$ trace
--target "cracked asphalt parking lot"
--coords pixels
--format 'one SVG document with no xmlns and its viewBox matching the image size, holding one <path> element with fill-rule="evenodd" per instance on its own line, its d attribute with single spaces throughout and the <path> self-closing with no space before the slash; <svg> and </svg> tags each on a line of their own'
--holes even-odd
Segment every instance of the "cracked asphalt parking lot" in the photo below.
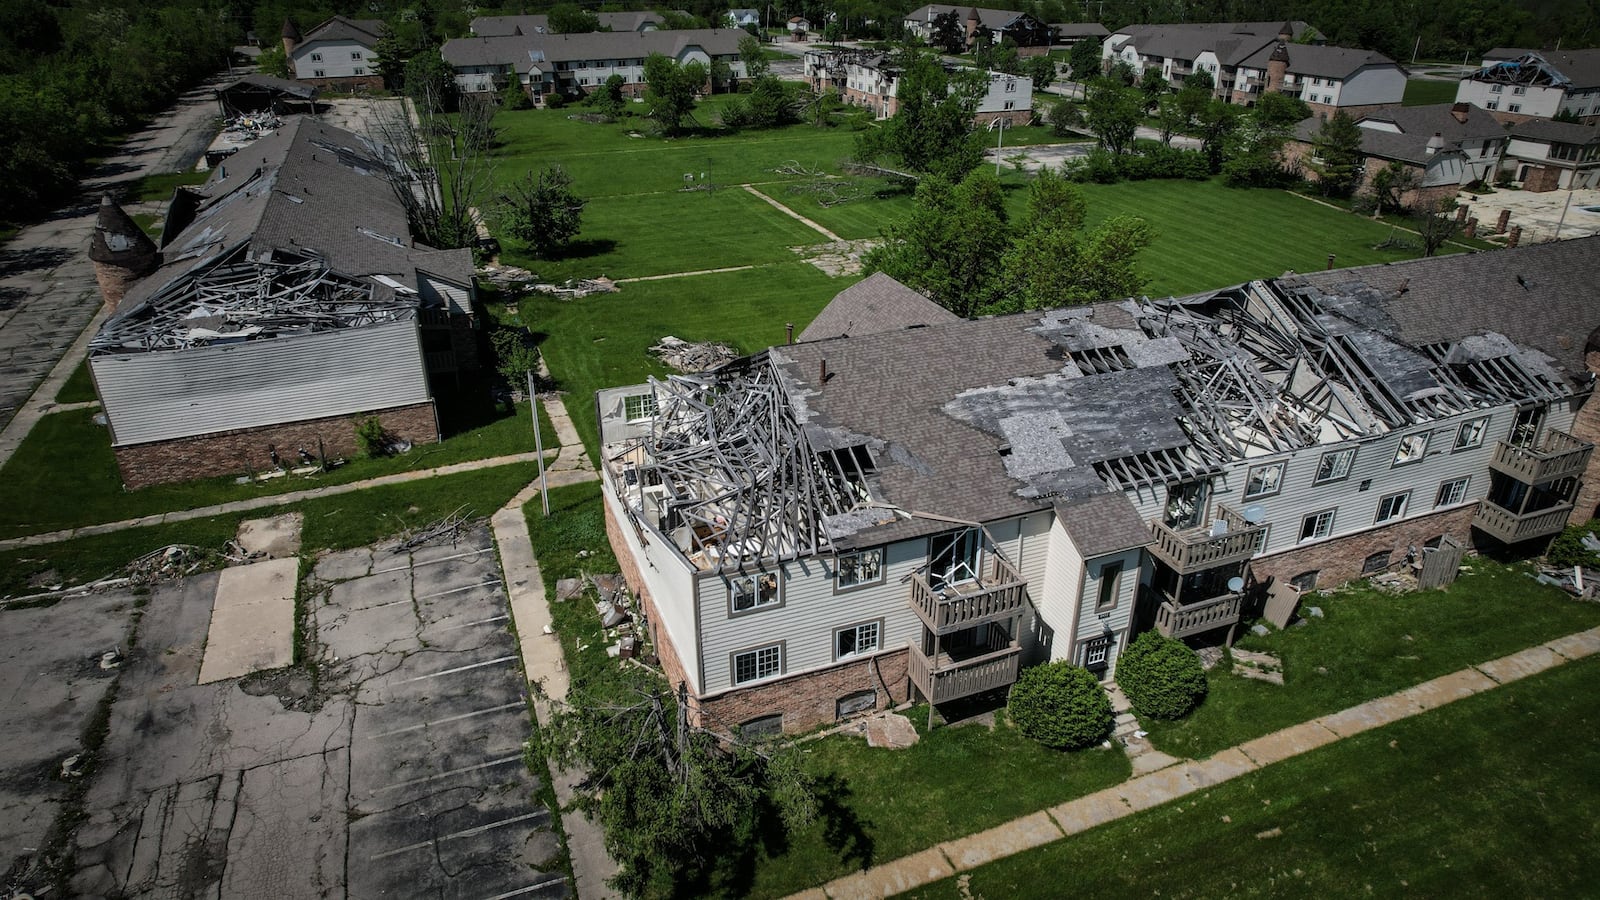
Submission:
<svg viewBox="0 0 1600 900">
<path fill-rule="evenodd" d="M 73 849 L 72 896 L 274 897 L 565 897 L 571 894 L 550 815 L 539 797 L 542 785 L 523 760 L 531 722 L 496 555 L 486 527 L 467 532 L 460 542 L 396 553 L 381 547 L 324 556 L 300 588 L 311 654 L 318 660 L 316 684 L 306 668 L 291 668 L 208 685 L 196 685 L 217 575 L 210 574 L 156 587 L 143 611 L 136 645 L 121 669 L 100 766 L 90 775 Z"/>
</svg>

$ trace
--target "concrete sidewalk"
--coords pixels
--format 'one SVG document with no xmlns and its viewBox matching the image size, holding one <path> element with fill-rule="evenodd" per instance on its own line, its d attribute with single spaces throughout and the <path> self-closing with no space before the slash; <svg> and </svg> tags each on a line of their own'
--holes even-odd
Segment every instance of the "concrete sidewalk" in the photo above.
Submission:
<svg viewBox="0 0 1600 900">
<path fill-rule="evenodd" d="M 908 891 L 1140 812 L 1360 733 L 1402 720 L 1570 662 L 1600 653 L 1600 627 L 1561 637 L 1497 659 L 1463 669 L 1409 688 L 1248 741 L 1203 760 L 1189 760 L 1133 778 L 1121 784 L 974 834 L 942 843 L 912 855 L 831 881 L 819 888 L 792 895 L 797 898 L 879 898 Z"/>
</svg>

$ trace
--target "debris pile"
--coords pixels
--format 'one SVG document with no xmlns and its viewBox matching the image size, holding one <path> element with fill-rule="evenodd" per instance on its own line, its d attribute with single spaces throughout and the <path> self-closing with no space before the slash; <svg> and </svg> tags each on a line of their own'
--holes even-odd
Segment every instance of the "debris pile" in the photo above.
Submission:
<svg viewBox="0 0 1600 900">
<path fill-rule="evenodd" d="M 820 207 L 827 208 L 845 203 L 870 197 L 873 193 L 866 185 L 858 181 L 825 179 L 816 181 L 799 183 L 790 186 L 787 192 L 793 195 L 806 195 L 814 198 Z"/>
<path fill-rule="evenodd" d="M 253 140 L 274 133 L 282 124 L 281 119 L 269 110 L 260 112 L 241 114 L 226 121 L 223 130 L 246 140 Z"/>
<path fill-rule="evenodd" d="M 519 267 L 494 263 L 489 263 L 478 268 L 476 273 L 478 278 L 487 282 L 500 291 L 509 292 L 516 292 L 531 289 L 538 281 L 533 272 Z"/>
<path fill-rule="evenodd" d="M 1588 600 L 1600 599 L 1600 570 L 1581 566 L 1563 566 L 1541 565 L 1532 577 L 1541 582 L 1561 589 L 1576 597 Z"/>
<path fill-rule="evenodd" d="M 660 339 L 649 351 L 666 365 L 680 372 L 693 373 L 715 369 L 736 359 L 739 354 L 734 348 L 719 342 L 690 342 L 668 335 Z"/>
<path fill-rule="evenodd" d="M 816 177 L 826 177 L 827 173 L 823 170 L 802 165 L 796 160 L 790 160 L 772 170 L 775 174 L 793 176 Z"/>
<path fill-rule="evenodd" d="M 575 299 L 598 293 L 613 293 L 619 290 L 612 280 L 603 276 L 592 279 L 570 279 L 559 285 L 543 283 L 533 284 L 533 290 L 562 299 Z"/>
<path fill-rule="evenodd" d="M 459 542 L 463 532 L 476 524 L 470 519 L 471 511 L 465 505 L 445 516 L 421 527 L 405 531 L 392 549 L 393 554 L 404 553 L 429 544 L 441 543 L 447 540 L 453 546 Z"/>
<path fill-rule="evenodd" d="M 138 585 L 148 585 L 194 574 L 207 566 L 212 556 L 211 552 L 197 546 L 184 544 L 173 544 L 152 551 L 132 561 L 126 568 L 127 582 Z"/>
<path fill-rule="evenodd" d="M 478 278 L 487 282 L 501 292 L 514 295 L 532 291 L 554 296 L 560 299 L 574 299 L 597 293 L 610 293 L 619 291 L 614 282 L 603 276 L 591 279 L 571 279 L 558 284 L 539 281 L 534 272 L 523 268 L 491 262 L 479 267 L 476 273 Z"/>
</svg>

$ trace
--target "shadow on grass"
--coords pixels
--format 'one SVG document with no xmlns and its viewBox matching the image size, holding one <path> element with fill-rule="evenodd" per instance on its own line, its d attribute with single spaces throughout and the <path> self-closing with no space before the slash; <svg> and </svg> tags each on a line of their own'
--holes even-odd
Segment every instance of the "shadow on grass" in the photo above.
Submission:
<svg viewBox="0 0 1600 900">
<path fill-rule="evenodd" d="M 701 877 L 677 886 L 675 896 L 687 898 L 709 896 L 748 897 L 755 887 L 757 873 L 762 861 L 787 855 L 791 848 L 790 834 L 777 807 L 764 791 L 749 817 L 752 833 L 730 835 L 720 860 Z M 845 780 L 834 772 L 816 778 L 812 786 L 823 840 L 827 847 L 852 871 L 870 867 L 875 859 L 875 842 L 866 829 L 869 824 L 860 818 L 851 804 L 852 791 Z"/>
<path fill-rule="evenodd" d="M 596 239 L 578 239 L 570 242 L 544 261 L 556 262 L 587 258 L 604 254 L 614 252 L 618 245 L 617 241 L 606 238 Z"/>
<path fill-rule="evenodd" d="M 489 378 L 463 379 L 459 386 L 450 386 L 436 391 L 436 404 L 442 436 L 447 439 L 516 415 L 515 410 L 509 403 L 496 399 Z"/>
</svg>

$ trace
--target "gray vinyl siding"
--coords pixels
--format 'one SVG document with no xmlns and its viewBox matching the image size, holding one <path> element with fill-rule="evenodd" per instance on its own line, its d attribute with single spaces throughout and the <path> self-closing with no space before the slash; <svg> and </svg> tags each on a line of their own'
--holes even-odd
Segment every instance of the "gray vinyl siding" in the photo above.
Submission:
<svg viewBox="0 0 1600 900">
<path fill-rule="evenodd" d="M 628 552 L 638 564 L 638 570 L 656 607 L 655 625 L 665 632 L 664 637 L 669 640 L 687 671 L 691 692 L 701 693 L 701 677 L 698 664 L 699 638 L 695 617 L 696 591 L 695 576 L 688 563 L 667 540 L 646 528 L 642 532 L 646 539 L 641 543 L 640 532 L 607 481 L 603 480 L 602 494 L 622 532 Z"/>
<path fill-rule="evenodd" d="M 418 277 L 419 295 L 430 303 L 442 301 L 448 303 L 451 312 L 466 315 L 472 314 L 471 294 L 468 288 L 439 277 L 419 272 Z"/>
<path fill-rule="evenodd" d="M 1038 606 L 1046 584 L 1051 541 L 1050 531 L 1054 516 L 1051 512 L 1041 512 L 1018 519 L 1018 539 L 1014 549 L 1007 548 L 1022 578 L 1027 582 L 1029 597 L 1033 605 L 1024 619 L 1019 637 L 1023 650 L 1023 662 L 1041 661 L 1048 658 L 1052 643 L 1048 630 L 1039 628 Z"/>
<path fill-rule="evenodd" d="M 374 326 L 192 349 L 92 357 L 90 363 L 117 446 L 195 436 L 215 432 L 372 411 L 427 402 L 430 398 L 416 323 L 410 319 Z"/>
</svg>

